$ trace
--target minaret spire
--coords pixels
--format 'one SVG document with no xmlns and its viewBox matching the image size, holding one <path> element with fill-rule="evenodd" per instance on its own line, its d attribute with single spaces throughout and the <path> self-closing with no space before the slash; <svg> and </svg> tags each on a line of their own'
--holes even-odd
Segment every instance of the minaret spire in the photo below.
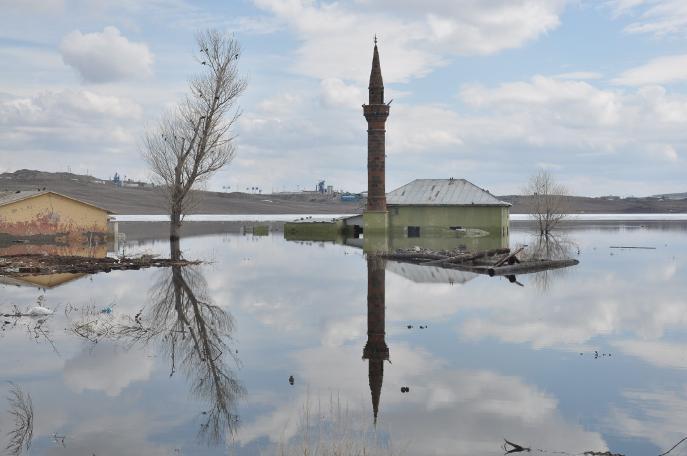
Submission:
<svg viewBox="0 0 687 456">
<path fill-rule="evenodd" d="M 386 231 L 387 212 L 385 186 L 385 123 L 389 113 L 389 105 L 384 103 L 384 89 L 376 34 L 375 39 L 369 85 L 369 104 L 363 105 L 364 115 L 368 124 L 368 199 L 366 211 L 369 215 L 365 225 L 365 229 L 373 228 L 369 222 L 375 217 L 381 217 L 374 223 L 374 229 Z"/>
<path fill-rule="evenodd" d="M 380 104 L 384 104 L 384 88 L 379 55 L 377 44 L 377 38 L 375 34 L 374 42 L 375 42 L 373 54 L 373 58 L 368 90 L 369 88 L 369 105 Z"/>
</svg>

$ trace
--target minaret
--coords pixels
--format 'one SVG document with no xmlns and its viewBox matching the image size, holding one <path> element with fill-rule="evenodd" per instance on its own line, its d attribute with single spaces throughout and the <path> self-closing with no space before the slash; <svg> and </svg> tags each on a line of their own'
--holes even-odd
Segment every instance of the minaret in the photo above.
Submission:
<svg viewBox="0 0 687 456">
<path fill-rule="evenodd" d="M 368 359 L 368 372 L 371 394 L 374 422 L 376 426 L 383 379 L 384 361 L 389 360 L 389 349 L 385 341 L 385 269 L 383 261 L 379 258 L 368 254 L 367 259 L 368 282 L 367 289 L 367 315 L 368 339 L 363 351 L 363 359 Z"/>
<path fill-rule="evenodd" d="M 367 160 L 368 178 L 368 198 L 364 218 L 364 232 L 375 231 L 386 231 L 388 220 L 388 215 L 386 203 L 385 180 L 385 123 L 389 114 L 389 105 L 384 103 L 384 89 L 376 35 L 369 84 L 369 103 L 363 106 L 364 115 L 368 124 L 368 156 Z"/>
</svg>

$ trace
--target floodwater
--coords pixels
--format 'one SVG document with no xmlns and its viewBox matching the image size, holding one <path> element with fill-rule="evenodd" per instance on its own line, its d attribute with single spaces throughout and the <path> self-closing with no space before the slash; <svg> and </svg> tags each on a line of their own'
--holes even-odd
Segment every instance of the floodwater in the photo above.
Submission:
<svg viewBox="0 0 687 456">
<path fill-rule="evenodd" d="M 281 231 L 262 236 L 224 233 L 181 239 L 183 257 L 209 261 L 197 267 L 115 272 L 0 285 L 0 312 L 25 311 L 38 304 L 56 312 L 43 317 L 4 317 L 0 335 L 0 454 L 16 438 L 25 455 L 207 455 L 302 454 L 305 445 L 316 455 L 334 447 L 352 452 L 365 446 L 367 454 L 450 455 L 503 455 L 504 438 L 542 454 L 578 454 L 589 451 L 658 456 L 687 434 L 687 222 L 643 223 L 582 223 L 564 231 L 560 246 L 581 264 L 572 268 L 516 277 L 520 285 L 509 280 L 367 259 L 359 247 L 330 243 L 284 241 Z M 170 255 L 168 241 L 145 240 L 125 245 L 127 254 L 143 252 Z M 526 228 L 513 226 L 509 244 L 536 243 Z M 32 436 L 11 415 L 25 416 L 30 409 Z M 24 395 L 23 405 L 4 400 L 14 391 Z M 687 441 L 669 454 L 687 454 Z M 652 247 L 656 249 L 617 249 L 610 246 Z"/>
</svg>

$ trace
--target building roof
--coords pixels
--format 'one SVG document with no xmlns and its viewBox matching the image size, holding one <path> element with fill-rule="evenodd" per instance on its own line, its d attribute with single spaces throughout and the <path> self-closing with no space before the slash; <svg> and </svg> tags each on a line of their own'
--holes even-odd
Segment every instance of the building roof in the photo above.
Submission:
<svg viewBox="0 0 687 456">
<path fill-rule="evenodd" d="M 471 272 L 432 266 L 427 266 L 409 263 L 404 263 L 392 261 L 387 261 L 385 266 L 388 271 L 401 276 L 416 283 L 444 283 L 463 284 L 477 277 L 478 274 Z"/>
<path fill-rule="evenodd" d="M 468 206 L 472 205 L 479 206 L 491 206 L 510 207 L 509 203 L 500 200 L 485 190 L 478 187 L 465 179 L 454 179 L 417 179 L 387 194 L 387 205 L 409 205 Z"/>
<path fill-rule="evenodd" d="M 74 201 L 81 204 L 87 205 L 106 212 L 109 214 L 113 214 L 113 212 L 98 206 L 92 203 L 88 202 L 65 195 L 52 191 L 37 191 L 4 192 L 0 192 L 0 207 L 31 198 L 47 194 L 52 194 Z"/>
</svg>

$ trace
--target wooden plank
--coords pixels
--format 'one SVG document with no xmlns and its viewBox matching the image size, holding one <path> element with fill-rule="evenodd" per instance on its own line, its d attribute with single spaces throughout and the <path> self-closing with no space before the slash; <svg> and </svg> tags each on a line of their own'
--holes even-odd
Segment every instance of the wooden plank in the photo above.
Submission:
<svg viewBox="0 0 687 456">
<path fill-rule="evenodd" d="M 499 267 L 503 265 L 505 263 L 511 258 L 515 257 L 515 255 L 516 255 L 525 249 L 525 246 L 522 246 L 503 258 L 499 261 L 494 264 L 494 267 Z"/>
</svg>

